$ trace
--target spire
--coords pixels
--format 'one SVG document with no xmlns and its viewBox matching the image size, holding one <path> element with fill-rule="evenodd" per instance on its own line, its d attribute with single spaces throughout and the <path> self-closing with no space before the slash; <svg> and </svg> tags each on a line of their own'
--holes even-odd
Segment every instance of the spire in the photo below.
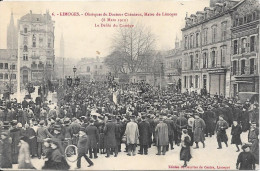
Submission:
<svg viewBox="0 0 260 171">
<path fill-rule="evenodd" d="M 7 49 L 17 49 L 18 45 L 17 47 L 18 41 L 17 34 L 17 30 L 14 24 L 13 11 L 11 13 L 10 22 L 8 26 L 7 33 Z"/>
</svg>

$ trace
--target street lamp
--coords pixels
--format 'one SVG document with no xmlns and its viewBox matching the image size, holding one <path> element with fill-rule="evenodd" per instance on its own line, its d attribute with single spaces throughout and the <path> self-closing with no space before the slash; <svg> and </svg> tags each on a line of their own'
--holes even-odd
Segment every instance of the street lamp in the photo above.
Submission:
<svg viewBox="0 0 260 171">
<path fill-rule="evenodd" d="M 74 74 L 74 78 L 75 78 L 75 74 L 77 70 L 77 69 L 74 65 L 73 70 Z"/>
</svg>

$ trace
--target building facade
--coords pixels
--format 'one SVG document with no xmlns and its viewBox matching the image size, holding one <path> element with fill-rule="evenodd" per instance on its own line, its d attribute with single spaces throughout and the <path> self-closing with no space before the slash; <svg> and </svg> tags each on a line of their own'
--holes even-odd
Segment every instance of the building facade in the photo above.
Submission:
<svg viewBox="0 0 260 171">
<path fill-rule="evenodd" d="M 230 80 L 231 42 L 231 27 L 232 23 L 231 18 L 232 9 L 240 2 L 232 0 L 226 0 L 221 3 L 215 3 L 215 5 L 211 7 L 205 7 L 203 11 L 198 11 L 195 16 L 193 13 L 190 17 L 186 17 L 186 26 L 182 29 L 183 39 L 183 49 L 182 76 L 182 93 L 188 89 L 190 91 L 205 92 L 211 95 L 221 95 L 226 97 L 230 97 Z"/>
<path fill-rule="evenodd" d="M 259 11 L 260 7 L 258 2 L 254 0 L 244 0 L 234 8 L 234 10 L 232 13 L 232 26 L 231 30 L 232 36 L 231 67 L 231 96 L 236 96 L 240 92 L 259 92 L 259 63 L 258 65 L 259 57 Z"/>
<path fill-rule="evenodd" d="M 21 17 L 18 21 L 18 51 L 21 63 L 21 81 L 24 85 L 29 82 L 36 83 L 40 83 L 40 82 L 53 79 L 54 69 L 55 54 L 54 53 L 54 38 L 55 40 L 54 31 L 54 22 L 51 17 L 48 10 L 45 14 L 33 14 L 31 10 L 29 13 Z"/>
<path fill-rule="evenodd" d="M 17 49 L 0 49 L 0 94 L 2 94 L 6 92 L 7 91 L 15 92 L 16 91 L 17 77 Z M 11 86 L 11 90 L 10 88 Z"/>
<path fill-rule="evenodd" d="M 165 81 L 168 86 L 180 86 L 181 82 L 182 63 L 182 55 L 181 40 L 180 42 L 176 36 L 175 44 L 175 48 L 169 52 L 169 53 L 165 58 Z"/>
<path fill-rule="evenodd" d="M 79 76 L 80 77 L 82 81 L 90 82 L 91 81 L 106 81 L 106 78 L 109 72 L 109 70 L 107 66 L 105 64 L 103 58 L 97 57 L 95 58 L 83 58 L 78 62 L 77 67 L 77 76 Z"/>
</svg>

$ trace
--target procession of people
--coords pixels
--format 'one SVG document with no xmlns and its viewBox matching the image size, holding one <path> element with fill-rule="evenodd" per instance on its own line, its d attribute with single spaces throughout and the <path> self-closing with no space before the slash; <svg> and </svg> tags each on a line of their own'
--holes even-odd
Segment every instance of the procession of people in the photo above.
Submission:
<svg viewBox="0 0 260 171">
<path fill-rule="evenodd" d="M 128 156 L 143 155 L 152 155 L 149 150 L 153 146 L 157 147 L 157 155 L 167 155 L 167 151 L 174 150 L 174 146 L 181 146 L 179 157 L 184 162 L 183 167 L 187 166 L 189 161 L 193 159 L 191 148 L 197 150 L 208 147 L 205 137 L 212 138 L 212 135 L 216 135 L 217 149 L 221 151 L 223 142 L 228 148 L 228 136 L 226 130 L 231 128 L 231 144 L 236 144 L 237 152 L 241 152 L 239 145 L 243 151 L 238 155 L 236 169 L 255 169 L 255 165 L 259 163 L 259 110 L 258 102 L 248 100 L 242 104 L 238 98 L 226 98 L 219 96 L 202 95 L 198 92 L 188 92 L 182 93 L 154 87 L 145 83 L 132 83 L 112 84 L 108 82 L 92 82 L 73 86 L 67 86 L 57 89 L 58 103 L 54 108 L 52 102 L 39 98 L 29 100 L 25 99 L 19 104 L 16 99 L 8 100 L 4 99 L 0 100 L 0 130 L 1 134 L 0 149 L 0 168 L 12 168 L 14 164 L 18 164 L 18 169 L 34 169 L 31 159 L 37 157 L 46 160 L 42 169 L 69 170 L 71 165 L 65 159 L 77 153 L 77 168 L 81 168 L 81 160 L 83 156 L 91 168 L 100 155 L 106 155 L 106 158 L 115 157 L 124 151 Z M 240 136 L 242 132 L 248 132 L 248 138 L 246 142 L 241 140 Z M 72 149 L 64 150 L 71 145 L 77 146 L 77 152 Z"/>
</svg>

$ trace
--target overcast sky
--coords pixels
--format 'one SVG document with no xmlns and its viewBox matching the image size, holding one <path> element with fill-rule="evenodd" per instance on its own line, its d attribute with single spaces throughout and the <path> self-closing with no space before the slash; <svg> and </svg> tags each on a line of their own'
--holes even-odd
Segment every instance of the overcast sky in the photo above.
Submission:
<svg viewBox="0 0 260 171">
<path fill-rule="evenodd" d="M 30 12 L 31 9 L 33 13 L 45 13 L 48 8 L 50 14 L 54 13 L 57 14 L 61 12 L 78 12 L 84 14 L 85 12 L 94 13 L 142 13 L 146 12 L 153 13 L 177 13 L 177 16 L 172 17 L 168 16 L 154 17 L 110 17 L 116 19 L 128 19 L 127 25 L 132 23 L 130 22 L 139 22 L 150 28 L 156 39 L 156 50 L 169 50 L 173 48 L 176 36 L 181 40 L 181 28 L 184 27 L 186 11 L 189 15 L 198 11 L 203 11 L 204 7 L 209 5 L 209 0 L 186 0 L 184 1 L 176 0 L 166 1 L 120 1 L 77 2 L 0 2 L 0 49 L 6 48 L 6 39 L 7 27 L 10 20 L 11 11 L 13 11 L 15 23 L 17 26 L 17 20 L 22 16 Z M 99 28 L 95 27 L 95 23 L 100 24 L 102 18 L 110 18 L 108 17 L 101 17 L 79 16 L 75 17 L 69 16 L 58 16 L 56 15 L 51 18 L 55 21 L 55 54 L 58 58 L 60 55 L 60 37 L 63 32 L 65 47 L 65 57 L 70 58 L 94 57 L 97 56 L 96 50 L 100 52 L 100 57 L 108 55 L 111 51 L 112 38 L 118 28 Z M 112 23 L 119 24 L 116 21 Z"/>
</svg>

